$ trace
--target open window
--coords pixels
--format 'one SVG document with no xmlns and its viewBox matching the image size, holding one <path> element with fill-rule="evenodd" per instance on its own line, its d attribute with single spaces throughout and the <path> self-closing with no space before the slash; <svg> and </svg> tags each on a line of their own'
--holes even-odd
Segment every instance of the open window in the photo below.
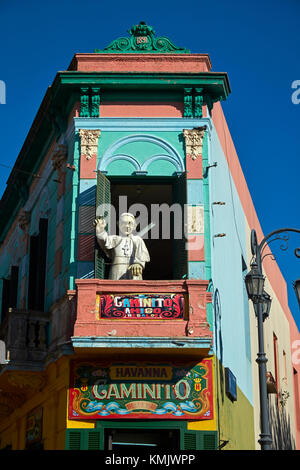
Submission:
<svg viewBox="0 0 300 470">
<path fill-rule="evenodd" d="M 122 212 L 130 212 L 135 216 L 137 224 L 136 234 L 142 236 L 150 255 L 150 262 L 146 264 L 142 279 L 149 280 L 160 280 L 181 279 L 187 274 L 187 255 L 185 243 L 185 219 L 186 183 L 185 175 L 165 178 L 161 177 L 150 177 L 112 178 L 108 179 L 105 175 L 98 171 L 96 199 L 96 216 L 105 216 L 109 234 L 119 234 L 117 221 Z M 96 278 L 108 278 L 109 266 L 111 261 L 99 247 L 96 242 L 95 274 Z"/>
</svg>

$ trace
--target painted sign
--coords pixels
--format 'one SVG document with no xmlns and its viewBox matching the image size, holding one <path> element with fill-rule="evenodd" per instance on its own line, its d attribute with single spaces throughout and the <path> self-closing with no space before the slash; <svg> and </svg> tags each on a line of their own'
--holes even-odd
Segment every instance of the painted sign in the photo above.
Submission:
<svg viewBox="0 0 300 470">
<path fill-rule="evenodd" d="M 69 419 L 108 419 L 119 418 L 166 419 L 213 419 L 213 413 L 212 359 L 203 359 L 201 363 L 195 364 L 172 364 L 140 362 L 117 363 L 103 362 L 73 362 L 69 395 Z"/>
<path fill-rule="evenodd" d="M 117 294 L 99 295 L 97 299 L 97 306 L 98 318 L 123 319 L 183 319 L 185 316 L 185 308 L 184 295 L 180 294 L 169 294 L 163 293 L 161 294 Z"/>
<path fill-rule="evenodd" d="M 30 414 L 27 416 L 26 423 L 26 447 L 30 447 L 32 445 L 42 442 L 42 427 L 43 413 L 43 409 L 41 408 L 37 408 L 33 410 L 32 410 Z"/>
</svg>

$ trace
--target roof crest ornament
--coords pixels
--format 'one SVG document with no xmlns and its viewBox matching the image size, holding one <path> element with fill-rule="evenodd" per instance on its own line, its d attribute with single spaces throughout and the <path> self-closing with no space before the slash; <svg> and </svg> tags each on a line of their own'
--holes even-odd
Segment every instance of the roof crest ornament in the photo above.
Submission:
<svg viewBox="0 0 300 470">
<path fill-rule="evenodd" d="M 184 48 L 180 48 L 176 46 L 166 37 L 155 37 L 155 32 L 152 26 L 148 26 L 143 20 L 137 25 L 132 26 L 128 32 L 131 37 L 122 37 L 113 41 L 103 50 L 95 49 L 94 53 L 190 53 L 190 51 Z"/>
</svg>

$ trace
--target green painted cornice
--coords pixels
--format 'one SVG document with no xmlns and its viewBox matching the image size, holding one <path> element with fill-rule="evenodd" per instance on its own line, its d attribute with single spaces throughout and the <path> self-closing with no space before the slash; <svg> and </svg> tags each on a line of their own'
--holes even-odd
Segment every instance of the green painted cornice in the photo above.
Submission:
<svg viewBox="0 0 300 470">
<path fill-rule="evenodd" d="M 142 21 L 137 25 L 132 26 L 128 32 L 131 36 L 127 37 L 122 37 L 113 41 L 103 50 L 95 49 L 95 53 L 168 53 L 189 53 L 189 50 L 175 46 L 167 37 L 155 37 L 155 32 L 153 28 Z"/>
<path fill-rule="evenodd" d="M 203 88 L 204 92 L 210 95 L 214 101 L 222 100 L 226 100 L 231 90 L 227 74 L 223 72 L 179 73 L 131 73 L 91 72 L 66 71 L 64 72 L 59 72 L 56 77 L 53 88 L 59 93 L 59 89 L 63 86 L 73 87 L 88 86 L 99 86 L 103 90 L 116 87 L 127 89 L 162 89 L 182 90 L 187 87 L 198 87 Z"/>
</svg>

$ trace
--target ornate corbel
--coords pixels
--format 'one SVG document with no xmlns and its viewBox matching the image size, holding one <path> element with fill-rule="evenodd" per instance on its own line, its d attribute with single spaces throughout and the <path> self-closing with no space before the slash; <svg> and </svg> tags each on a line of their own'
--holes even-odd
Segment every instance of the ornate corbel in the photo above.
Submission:
<svg viewBox="0 0 300 470">
<path fill-rule="evenodd" d="M 193 116 L 193 105 L 192 88 L 184 88 L 184 117 L 187 118 L 192 118 Z"/>
<path fill-rule="evenodd" d="M 194 117 L 197 118 L 202 118 L 203 114 L 202 108 L 203 104 L 203 88 L 195 88 L 195 100 Z"/>
<path fill-rule="evenodd" d="M 186 157 L 195 160 L 199 157 L 202 157 L 203 141 L 206 129 L 206 126 L 196 128 L 192 129 L 183 129 L 183 133 L 185 140 L 186 153 Z"/>
<path fill-rule="evenodd" d="M 60 144 L 56 146 L 56 148 L 53 155 L 52 156 L 52 165 L 54 170 L 60 171 L 62 168 L 67 159 L 67 157 L 68 149 L 66 145 Z"/>
<path fill-rule="evenodd" d="M 101 132 L 99 129 L 92 130 L 90 129 L 80 129 L 79 132 L 80 137 L 81 141 L 81 156 L 85 156 L 86 159 L 89 160 L 94 156 L 97 156 L 98 144 L 98 140 L 100 136 Z"/>
<path fill-rule="evenodd" d="M 100 98 L 100 88 L 98 87 L 92 87 L 91 90 L 91 117 L 99 117 Z"/>
<path fill-rule="evenodd" d="M 80 97 L 80 117 L 90 117 L 89 102 L 89 88 L 87 87 L 81 87 L 80 92 L 81 90 Z"/>
</svg>

